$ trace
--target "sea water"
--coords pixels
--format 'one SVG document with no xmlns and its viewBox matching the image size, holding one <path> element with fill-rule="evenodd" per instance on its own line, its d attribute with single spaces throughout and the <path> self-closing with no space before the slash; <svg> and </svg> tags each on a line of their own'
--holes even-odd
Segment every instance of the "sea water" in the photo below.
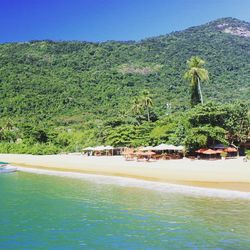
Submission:
<svg viewBox="0 0 250 250">
<path fill-rule="evenodd" d="M 87 175 L 81 179 L 31 173 L 16 172 L 16 173 L 0 175 L 0 249 L 147 249 L 250 249 L 250 200 L 247 195 L 241 197 L 240 193 L 218 192 L 219 196 L 214 192 L 209 192 L 205 195 L 200 192 L 179 192 L 175 186 L 166 186 L 149 189 L 150 183 L 145 182 L 145 187 L 141 185 L 133 185 L 125 179 L 116 183 L 108 178 L 101 181 L 97 181 Z M 170 191 L 166 193 L 166 187 Z"/>
</svg>

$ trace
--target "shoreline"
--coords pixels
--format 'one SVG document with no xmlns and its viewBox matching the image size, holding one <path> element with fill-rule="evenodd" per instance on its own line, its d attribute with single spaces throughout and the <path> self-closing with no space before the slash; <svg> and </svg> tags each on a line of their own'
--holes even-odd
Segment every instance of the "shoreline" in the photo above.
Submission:
<svg viewBox="0 0 250 250">
<path fill-rule="evenodd" d="M 190 186 L 179 184 L 166 183 L 160 182 L 156 182 L 148 180 L 131 178 L 127 177 L 113 176 L 109 176 L 94 174 L 90 174 L 75 172 L 69 172 L 54 170 L 49 170 L 34 168 L 30 168 L 17 166 L 19 171 L 33 174 L 37 174 L 53 176 L 61 177 L 66 178 L 81 179 L 86 181 L 93 182 L 99 184 L 114 185 L 122 187 L 137 188 L 141 188 L 159 192 L 189 195 L 197 197 L 215 197 L 225 199 L 245 199 L 250 200 L 250 192 L 210 188 L 194 186 Z"/>
<path fill-rule="evenodd" d="M 250 192 L 250 162 L 243 162 L 242 158 L 237 159 L 214 161 L 192 160 L 187 159 L 177 160 L 162 160 L 154 162 L 147 162 L 125 161 L 123 157 L 118 156 L 110 157 L 88 157 L 80 155 L 44 155 L 40 156 L 34 155 L 8 154 L 0 154 L 0 160 L 9 162 L 13 165 L 21 166 L 28 169 L 57 171 L 64 173 L 68 173 L 109 176 L 114 177 L 123 177 L 138 180 L 142 180 L 161 183 L 181 185 L 189 187 L 196 187 L 236 191 L 246 192 Z"/>
</svg>

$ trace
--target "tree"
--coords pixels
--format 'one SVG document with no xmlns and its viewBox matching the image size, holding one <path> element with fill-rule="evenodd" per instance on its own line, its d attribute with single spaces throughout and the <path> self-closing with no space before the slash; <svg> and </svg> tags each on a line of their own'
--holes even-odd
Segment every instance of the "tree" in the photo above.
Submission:
<svg viewBox="0 0 250 250">
<path fill-rule="evenodd" d="M 133 101 L 132 107 L 131 109 L 133 114 L 138 115 L 136 114 L 141 114 L 142 112 L 142 108 L 141 101 L 139 97 L 135 97 L 135 99 Z"/>
<path fill-rule="evenodd" d="M 191 151 L 193 151 L 201 147 L 210 147 L 218 143 L 221 143 L 226 144 L 227 142 L 225 138 L 225 136 L 227 132 L 226 130 L 218 126 L 214 126 L 206 125 L 205 126 L 195 127 L 191 128 L 188 132 L 187 134 L 184 142 L 187 148 Z"/>
<path fill-rule="evenodd" d="M 235 145 L 239 146 L 245 142 L 246 142 L 249 136 L 250 126 L 250 117 L 247 105 L 240 102 L 235 102 L 237 103 L 227 105 L 225 108 L 227 113 L 227 115 L 224 122 L 225 124 L 224 126 L 228 133 L 227 136 L 229 143 Z"/>
<path fill-rule="evenodd" d="M 112 145 L 116 147 L 118 147 L 131 146 L 131 142 L 135 137 L 135 129 L 133 125 L 121 125 L 121 126 L 113 128 L 109 130 L 108 131 L 107 139 L 106 140 L 106 144 Z"/>
<path fill-rule="evenodd" d="M 205 61 L 203 60 L 197 56 L 193 56 L 187 62 L 188 69 L 184 75 L 184 78 L 189 81 L 190 81 L 191 87 L 191 105 L 193 106 L 199 103 L 203 104 L 203 98 L 201 88 L 201 81 L 209 80 L 208 79 L 208 71 L 204 68 L 201 67 L 205 64 Z"/>
<path fill-rule="evenodd" d="M 147 114 L 147 120 L 149 123 L 150 119 L 150 109 L 153 105 L 153 103 L 152 99 L 150 95 L 150 92 L 148 90 L 144 90 L 142 93 L 141 98 L 140 96 L 140 101 L 142 108 L 146 110 Z"/>
<path fill-rule="evenodd" d="M 131 109 L 132 114 L 136 117 L 135 118 L 137 125 L 140 125 L 142 120 L 143 120 L 143 115 L 142 117 L 143 109 L 141 103 L 141 101 L 139 97 L 135 97 L 135 99 L 133 101 Z"/>
<path fill-rule="evenodd" d="M 137 115 L 139 119 L 138 118 L 139 122 L 138 123 L 140 124 L 141 117 L 142 115 L 144 116 L 146 112 L 147 121 L 149 122 L 150 120 L 150 109 L 153 105 L 153 102 L 149 91 L 148 90 L 144 90 L 141 95 L 137 97 L 133 100 L 132 109 L 131 109 L 133 114 Z M 145 119 L 144 117 L 143 118 Z"/>
</svg>

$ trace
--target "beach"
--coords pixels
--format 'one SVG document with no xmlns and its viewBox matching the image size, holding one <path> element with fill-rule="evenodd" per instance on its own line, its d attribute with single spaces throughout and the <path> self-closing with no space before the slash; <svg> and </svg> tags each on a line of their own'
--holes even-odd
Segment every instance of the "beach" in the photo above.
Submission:
<svg viewBox="0 0 250 250">
<path fill-rule="evenodd" d="M 222 189 L 239 191 L 250 192 L 250 162 L 244 162 L 242 157 L 236 159 L 212 161 L 184 159 L 178 160 L 163 160 L 148 162 L 126 161 L 122 156 L 104 157 L 106 156 L 99 157 L 68 154 L 69 155 L 35 155 L 13 154 L 0 154 L 1 161 L 7 161 L 13 165 L 20 166 L 29 169 L 50 170 L 64 172 L 71 172 L 84 174 L 91 174 L 109 176 L 125 177 L 165 183 L 178 184 L 201 187 Z"/>
</svg>

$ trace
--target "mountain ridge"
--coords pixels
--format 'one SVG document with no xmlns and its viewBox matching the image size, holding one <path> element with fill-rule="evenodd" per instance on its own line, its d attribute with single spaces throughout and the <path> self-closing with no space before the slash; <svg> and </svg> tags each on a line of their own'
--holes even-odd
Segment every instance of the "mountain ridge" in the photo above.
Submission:
<svg viewBox="0 0 250 250">
<path fill-rule="evenodd" d="M 157 35 L 150 37 L 140 38 L 142 39 L 136 40 L 114 40 L 98 41 L 78 40 L 54 40 L 49 38 L 41 39 L 37 39 L 39 40 L 33 39 L 28 41 L 12 42 L 6 42 L 0 43 L 1 44 L 23 44 L 33 42 L 41 42 L 45 41 L 50 42 L 59 42 L 57 43 L 64 42 L 72 42 L 87 43 L 91 43 L 95 44 L 104 43 L 114 42 L 123 43 L 140 43 L 140 42 L 145 40 L 159 37 L 172 35 L 178 33 L 183 32 L 190 29 L 197 28 L 205 26 L 212 26 L 220 24 L 223 22 L 227 22 L 227 23 L 235 25 L 240 24 L 244 26 L 242 27 L 248 27 L 249 31 L 250 29 L 250 22 L 231 17 L 223 17 L 205 23 L 194 26 L 189 27 L 181 30 L 176 31 L 172 31 L 168 33 Z"/>
</svg>

